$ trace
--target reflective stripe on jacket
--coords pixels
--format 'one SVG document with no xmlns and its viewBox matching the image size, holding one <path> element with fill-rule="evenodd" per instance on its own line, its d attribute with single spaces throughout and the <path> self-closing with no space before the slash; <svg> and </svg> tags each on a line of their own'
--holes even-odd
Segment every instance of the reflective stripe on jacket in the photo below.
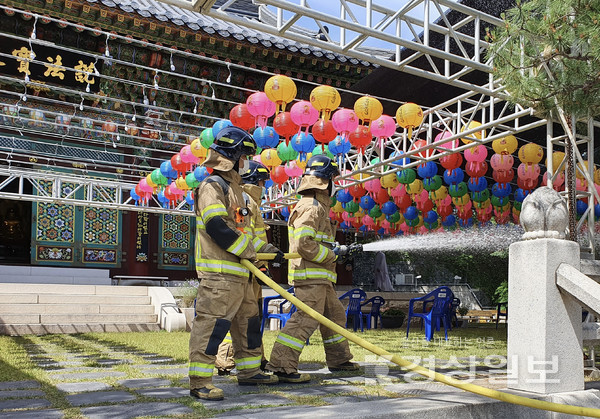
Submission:
<svg viewBox="0 0 600 419">
<path fill-rule="evenodd" d="M 335 271 L 336 261 L 336 256 L 327 242 L 335 242 L 335 228 L 329 217 L 329 207 L 330 199 L 327 192 L 313 189 L 314 193 L 309 193 L 300 199 L 290 214 L 288 225 L 289 253 L 300 253 L 301 259 L 293 259 L 289 260 L 288 281 L 291 285 L 292 281 L 306 280 L 320 280 L 336 282 L 338 278 Z"/>
<path fill-rule="evenodd" d="M 228 184 L 228 188 L 224 189 L 220 182 L 210 182 L 206 180 L 200 183 L 196 192 L 195 208 L 197 221 L 195 259 L 197 272 L 204 277 L 220 277 L 224 275 L 233 276 L 245 279 L 249 278 L 249 270 L 240 264 L 240 258 L 254 260 L 256 256 L 256 252 L 252 242 L 253 238 L 251 231 L 247 231 L 250 226 L 250 216 L 246 216 L 241 223 L 236 223 L 235 214 L 237 209 L 246 207 L 240 184 L 241 179 L 238 173 L 233 170 L 225 173 L 217 172 Z M 206 231 L 206 225 L 213 217 L 220 217 L 228 227 L 238 238 L 225 249 L 219 246 Z"/>
</svg>

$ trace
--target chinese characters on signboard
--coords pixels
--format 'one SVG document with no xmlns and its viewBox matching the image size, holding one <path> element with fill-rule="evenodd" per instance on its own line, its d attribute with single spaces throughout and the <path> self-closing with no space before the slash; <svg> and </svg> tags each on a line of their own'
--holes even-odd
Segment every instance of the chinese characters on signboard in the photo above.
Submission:
<svg viewBox="0 0 600 419">
<path fill-rule="evenodd" d="M 141 212 L 137 212 L 137 218 L 136 241 L 136 262 L 148 262 L 148 244 L 149 234 L 148 227 L 149 217 L 148 213 L 139 211 Z"/>
<path fill-rule="evenodd" d="M 103 61 L 84 54 L 79 54 L 72 50 L 66 50 L 44 45 L 29 44 L 23 41 L 16 40 L 0 35 L 0 52 L 6 55 L 0 57 L 0 73 L 12 75 L 30 82 L 57 84 L 83 90 L 97 92 L 99 88 L 100 78 L 99 76 Z"/>
</svg>

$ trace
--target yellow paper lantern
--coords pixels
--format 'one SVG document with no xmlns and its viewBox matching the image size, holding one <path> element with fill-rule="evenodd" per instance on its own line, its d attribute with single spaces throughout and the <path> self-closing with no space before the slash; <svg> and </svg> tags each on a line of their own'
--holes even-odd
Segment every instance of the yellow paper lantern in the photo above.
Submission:
<svg viewBox="0 0 600 419">
<path fill-rule="evenodd" d="M 262 151 L 260 155 L 261 155 L 261 159 L 262 163 L 270 169 L 281 164 L 282 160 L 278 157 L 277 149 L 271 148 Z"/>
<path fill-rule="evenodd" d="M 412 137 L 412 132 L 413 128 L 418 127 L 422 122 L 424 118 L 422 109 L 418 105 L 414 103 L 406 103 L 398 108 L 396 112 L 396 121 L 399 126 L 403 128 L 408 129 L 408 138 Z"/>
<path fill-rule="evenodd" d="M 423 188 L 423 183 L 421 179 L 416 179 L 411 183 L 407 185 L 406 186 L 406 190 L 411 196 L 414 195 L 419 194 L 422 192 Z"/>
<path fill-rule="evenodd" d="M 385 175 L 380 178 L 380 183 L 382 187 L 388 189 L 388 190 L 396 187 L 399 183 L 398 179 L 395 173 L 391 173 Z"/>
<path fill-rule="evenodd" d="M 576 178 L 581 180 L 585 179 L 585 175 L 581 172 L 583 171 L 587 173 L 588 171 L 589 165 L 588 161 L 584 161 L 582 165 L 582 163 L 578 163 L 577 166 L 578 170 L 575 171 Z"/>
<path fill-rule="evenodd" d="M 284 111 L 287 104 L 291 102 L 295 99 L 297 92 L 296 86 L 293 80 L 284 75 L 275 75 L 268 79 L 265 84 L 264 91 L 268 98 L 268 99 L 277 104 L 277 113 Z"/>
<path fill-rule="evenodd" d="M 203 162 L 206 158 L 207 157 L 208 149 L 203 146 L 202 146 L 200 138 L 196 138 L 191 142 L 190 147 L 192 154 Z"/>
<path fill-rule="evenodd" d="M 491 201 L 489 198 L 486 200 L 481 202 L 473 201 L 473 206 L 477 209 L 486 209 L 491 205 Z"/>
<path fill-rule="evenodd" d="M 532 143 L 528 143 L 523 146 L 519 149 L 518 156 L 519 160 L 523 163 L 528 165 L 537 164 L 542 160 L 543 156 L 543 151 L 542 147 L 536 144 Z"/>
<path fill-rule="evenodd" d="M 472 121 L 466 125 L 462 127 L 460 132 L 463 132 L 471 130 L 481 126 L 482 125 L 480 122 L 476 121 Z M 485 136 L 485 130 L 480 130 L 482 131 L 477 131 L 469 135 L 469 137 L 473 137 L 480 140 L 481 139 Z M 469 144 L 473 142 L 471 139 L 465 138 L 461 138 L 461 141 L 465 144 Z"/>
<path fill-rule="evenodd" d="M 419 228 L 423 226 L 424 224 L 423 216 L 421 215 L 418 216 L 419 221 L 417 225 L 416 224 L 415 228 Z"/>
<path fill-rule="evenodd" d="M 189 190 L 190 188 L 186 181 L 186 180 L 184 177 L 180 176 L 175 181 L 175 186 L 181 190 L 184 191 Z"/>
<path fill-rule="evenodd" d="M 436 190 L 434 190 L 430 191 L 430 199 L 431 199 L 435 201 L 439 201 L 445 199 L 448 194 L 447 186 L 443 185 Z"/>
<path fill-rule="evenodd" d="M 326 121 L 329 120 L 331 112 L 336 109 L 337 109 L 341 102 L 341 98 L 338 91 L 331 86 L 325 85 L 320 85 L 311 91 L 310 97 L 310 101 L 313 107 L 321 113 L 321 117 Z"/>
<path fill-rule="evenodd" d="M 148 174 L 146 177 L 147 184 L 153 188 L 155 189 L 159 186 L 157 184 L 153 182 L 151 178 L 151 174 Z"/>
<path fill-rule="evenodd" d="M 383 107 L 380 101 L 375 98 L 368 96 L 363 96 L 356 101 L 354 105 L 354 110 L 359 119 L 363 121 L 366 124 L 377 119 L 382 115 L 383 111 Z"/>
<path fill-rule="evenodd" d="M 469 194 L 468 193 L 460 197 L 452 197 L 452 201 L 456 207 L 461 207 L 465 205 L 467 205 L 470 200 Z"/>
<path fill-rule="evenodd" d="M 298 159 L 295 160 L 297 166 L 303 170 L 304 171 L 306 167 L 307 163 L 308 160 L 312 157 L 312 153 L 307 153 L 307 157 L 306 159 L 302 161 Z"/>
<path fill-rule="evenodd" d="M 600 168 L 596 168 L 594 172 L 594 183 L 600 185 Z"/>
<path fill-rule="evenodd" d="M 343 209 L 342 204 L 340 201 L 337 201 L 335 205 L 332 208 L 332 210 L 336 213 L 340 213 L 344 211 L 344 207 Z"/>
<path fill-rule="evenodd" d="M 500 154 L 509 155 L 513 153 L 518 147 L 518 142 L 516 138 L 512 134 L 507 136 L 499 139 L 494 140 L 492 143 L 492 147 L 495 153 Z"/>
<path fill-rule="evenodd" d="M 552 159 L 553 173 L 557 172 L 560 165 L 565 158 L 565 152 L 555 151 L 552 154 Z M 564 164 L 563 166 L 560 171 L 560 172 L 564 172 L 565 168 Z"/>
<path fill-rule="evenodd" d="M 369 175 L 365 173 L 358 173 L 354 175 L 353 174 L 352 178 L 360 181 L 369 177 L 371 175 Z"/>
</svg>

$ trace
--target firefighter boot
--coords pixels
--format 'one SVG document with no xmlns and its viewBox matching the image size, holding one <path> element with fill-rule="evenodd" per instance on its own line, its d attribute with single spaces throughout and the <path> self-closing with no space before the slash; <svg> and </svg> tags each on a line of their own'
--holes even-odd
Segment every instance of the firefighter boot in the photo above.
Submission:
<svg viewBox="0 0 600 419">
<path fill-rule="evenodd" d="M 202 387 L 196 388 L 190 390 L 190 395 L 196 398 L 206 400 L 216 400 L 216 401 L 224 399 L 224 394 L 223 390 L 218 388 L 211 384 L 207 384 Z"/>
<path fill-rule="evenodd" d="M 248 386 L 251 385 L 259 385 L 257 384 L 265 385 L 269 385 L 276 384 L 280 381 L 277 376 L 268 374 L 259 373 L 251 377 L 245 378 L 238 378 L 238 385 Z"/>
<path fill-rule="evenodd" d="M 333 367 L 328 367 L 331 372 L 346 371 L 355 371 L 359 369 L 359 365 L 357 363 L 353 363 L 353 362 L 348 361 L 344 363 Z"/>
<path fill-rule="evenodd" d="M 302 374 L 297 372 L 294 373 L 276 372 L 273 374 L 278 377 L 280 382 L 285 383 L 292 383 L 296 384 L 310 382 L 311 378 L 309 374 L 303 373 Z"/>
</svg>

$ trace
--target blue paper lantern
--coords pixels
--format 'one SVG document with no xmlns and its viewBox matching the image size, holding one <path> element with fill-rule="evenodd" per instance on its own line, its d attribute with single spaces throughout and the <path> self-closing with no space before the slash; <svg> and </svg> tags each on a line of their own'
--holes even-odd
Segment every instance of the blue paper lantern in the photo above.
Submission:
<svg viewBox="0 0 600 419">
<path fill-rule="evenodd" d="M 275 148 L 279 143 L 280 139 L 278 135 L 273 127 L 267 126 L 266 125 L 264 129 L 260 126 L 255 129 L 253 133 L 253 137 L 258 147 L 265 149 L 266 148 Z"/>
<path fill-rule="evenodd" d="M 203 181 L 205 179 L 210 175 L 206 167 L 202 166 L 197 166 L 199 167 L 196 167 L 193 173 L 195 179 L 199 182 Z"/>
<path fill-rule="evenodd" d="M 372 209 L 375 205 L 376 203 L 370 196 L 366 195 L 360 199 L 359 206 L 363 209 L 368 211 Z"/>
<path fill-rule="evenodd" d="M 519 202 L 523 202 L 523 201 L 527 195 L 531 194 L 531 190 L 524 190 L 520 188 L 517 188 L 515 191 L 514 197 L 515 201 Z"/>
<path fill-rule="evenodd" d="M 462 169 L 460 168 L 455 168 L 457 169 L 447 170 L 445 171 L 443 176 L 445 181 L 447 185 L 457 184 L 463 181 L 464 179 L 464 173 Z"/>
<path fill-rule="evenodd" d="M 492 187 L 492 194 L 497 197 L 500 198 L 508 197 L 512 191 L 511 185 L 508 183 L 495 183 Z"/>
<path fill-rule="evenodd" d="M 349 152 L 351 148 L 351 144 L 347 139 L 343 139 L 341 136 L 338 136 L 333 140 L 328 143 L 328 148 L 331 153 L 338 156 L 345 154 Z"/>
<path fill-rule="evenodd" d="M 398 210 L 398 208 L 394 202 L 390 201 L 384 203 L 381 207 L 381 212 L 387 216 L 396 213 Z"/>
<path fill-rule="evenodd" d="M 423 218 L 423 221 L 426 223 L 432 224 L 436 222 L 438 218 L 438 215 L 436 211 L 432 210 L 431 210 L 427 212 Z"/>
<path fill-rule="evenodd" d="M 449 214 L 442 222 L 442 225 L 445 227 L 454 227 L 456 224 L 456 218 L 453 214 Z"/>
<path fill-rule="evenodd" d="M 193 206 L 194 202 L 193 192 L 192 191 L 188 191 L 185 198 L 186 202 L 191 206 Z"/>
<path fill-rule="evenodd" d="M 418 216 L 418 210 L 413 206 L 409 206 L 404 213 L 404 218 L 407 220 L 415 220 Z"/>
<path fill-rule="evenodd" d="M 418 166 L 417 169 L 418 174 L 422 179 L 430 178 L 436 175 L 438 170 L 436 163 L 432 161 L 430 161 L 425 163 Z"/>
<path fill-rule="evenodd" d="M 216 137 L 219 131 L 226 127 L 233 126 L 232 122 L 231 121 L 227 119 L 223 119 L 218 121 L 213 124 L 212 129 L 212 133 L 213 137 Z"/>
<path fill-rule="evenodd" d="M 160 167 L 160 171 L 163 176 L 172 181 L 173 179 L 177 178 L 177 173 L 173 168 L 171 163 L 170 160 L 166 160 L 161 163 Z"/>
<path fill-rule="evenodd" d="M 290 143 L 292 147 L 295 151 L 299 153 L 299 157 L 301 161 L 305 161 L 307 153 L 310 153 L 315 147 L 315 141 L 314 137 L 310 134 L 307 135 L 305 132 L 301 132 L 295 135 L 291 138 Z"/>
<path fill-rule="evenodd" d="M 336 195 L 337 202 L 338 201 L 342 203 L 346 203 L 352 200 L 353 198 L 349 191 L 347 189 L 343 189 L 339 191 L 338 191 Z"/>
<path fill-rule="evenodd" d="M 484 177 L 474 178 L 476 177 L 471 177 L 468 182 L 467 184 L 468 188 L 471 192 L 480 192 L 487 188 L 488 184 L 486 179 Z"/>
</svg>

